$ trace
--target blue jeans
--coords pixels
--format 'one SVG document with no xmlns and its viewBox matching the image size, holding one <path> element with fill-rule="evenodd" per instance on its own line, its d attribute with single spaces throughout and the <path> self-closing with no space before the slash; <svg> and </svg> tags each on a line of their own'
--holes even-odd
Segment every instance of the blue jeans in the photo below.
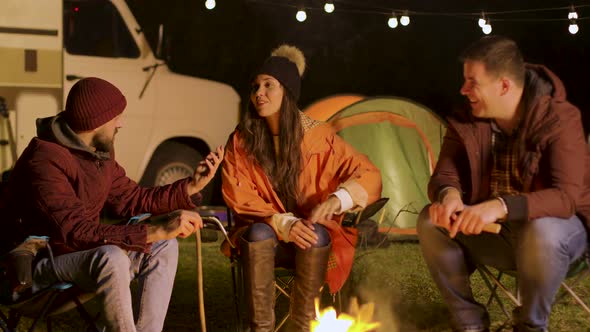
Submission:
<svg viewBox="0 0 590 332">
<path fill-rule="evenodd" d="M 149 254 L 134 252 L 129 253 L 117 246 L 107 245 L 88 250 L 62 255 L 55 258 L 55 264 L 58 275 L 62 280 L 76 284 L 82 291 L 96 293 L 102 304 L 103 308 L 100 323 L 104 325 L 107 331 L 162 331 L 163 326 L 173 286 L 178 260 L 178 242 L 174 239 L 154 243 Z M 38 262 L 34 271 L 34 291 L 45 288 L 56 282 L 49 260 L 45 258 Z M 136 321 L 134 319 L 131 296 L 130 283 L 135 278 L 139 280 L 138 303 L 138 312 L 135 313 Z"/>
<path fill-rule="evenodd" d="M 279 241 L 272 227 L 264 223 L 253 223 L 241 237 L 248 242 L 257 242 L 266 240 L 272 238 L 277 245 L 275 247 L 275 266 L 290 269 L 295 269 L 295 257 L 298 247 L 294 243 Z M 314 232 L 318 237 L 318 241 L 312 248 L 321 248 L 329 245 L 331 241 L 330 236 L 327 230 L 323 225 L 315 224 L 314 227 L 315 228 Z"/>
<path fill-rule="evenodd" d="M 420 214 L 417 227 L 422 253 L 432 276 L 450 310 L 453 328 L 460 331 L 469 330 L 483 330 L 489 326 L 489 321 L 485 307 L 474 300 L 470 284 L 469 276 L 475 269 L 475 263 L 488 265 L 503 270 L 516 270 L 518 275 L 522 306 L 517 312 L 516 323 L 519 331 L 542 331 L 546 329 L 553 301 L 570 265 L 586 251 L 588 239 L 586 231 L 580 219 L 576 216 L 566 219 L 546 217 L 524 222 L 503 223 L 500 235 L 485 233 L 470 236 L 459 234 L 455 239 L 451 239 L 446 230 L 436 227 L 429 221 L 428 206 Z"/>
</svg>

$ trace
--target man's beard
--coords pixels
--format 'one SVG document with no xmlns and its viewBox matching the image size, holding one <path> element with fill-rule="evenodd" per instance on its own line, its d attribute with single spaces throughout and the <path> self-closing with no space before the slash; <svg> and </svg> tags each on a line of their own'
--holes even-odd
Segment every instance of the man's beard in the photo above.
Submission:
<svg viewBox="0 0 590 332">
<path fill-rule="evenodd" d="M 113 134 L 112 138 L 109 138 L 103 135 L 96 135 L 93 137 L 92 144 L 95 147 L 96 151 L 104 152 L 108 152 L 107 153 L 112 151 L 114 147 L 114 138 L 117 132 L 117 130 L 116 129 L 114 134 Z"/>
</svg>

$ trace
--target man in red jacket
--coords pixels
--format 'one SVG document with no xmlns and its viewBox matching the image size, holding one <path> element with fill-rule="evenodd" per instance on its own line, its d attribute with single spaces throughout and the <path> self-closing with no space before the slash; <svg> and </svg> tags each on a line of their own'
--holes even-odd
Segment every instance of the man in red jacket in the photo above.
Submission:
<svg viewBox="0 0 590 332">
<path fill-rule="evenodd" d="M 103 303 L 102 320 L 108 331 L 161 331 L 171 294 L 178 261 L 178 247 L 176 237 L 187 237 L 203 224 L 195 209 L 200 197 L 199 192 L 212 178 L 223 158 L 223 147 L 211 153 L 197 168 L 193 177 L 180 180 L 170 185 L 152 188 L 142 188 L 126 176 L 124 170 L 114 159 L 113 142 L 118 129 L 122 127 L 121 114 L 126 106 L 126 99 L 118 89 L 108 82 L 97 78 L 87 78 L 75 83 L 68 96 L 65 111 L 53 117 L 37 120 L 38 136 L 33 138 L 18 160 L 11 174 L 1 207 L 3 235 L 14 245 L 30 235 L 47 236 L 55 256 L 55 268 L 60 279 L 74 283 L 84 291 L 95 292 Z M 100 224 L 99 215 L 104 207 L 117 216 L 126 218 L 145 213 L 160 215 L 147 223 L 123 225 Z M 48 258 L 42 258 L 35 264 L 33 279 L 33 291 L 44 288 L 57 281 Z M 139 280 L 138 312 L 134 321 L 129 283 L 134 277 Z"/>
<path fill-rule="evenodd" d="M 423 209 L 418 222 L 418 232 L 423 255 L 433 277 L 450 309 L 453 328 L 458 331 L 486 331 L 490 324 L 485 307 L 475 301 L 470 288 L 469 276 L 474 270 L 474 263 L 490 265 L 503 270 L 517 270 L 522 304 L 514 313 L 515 331 L 545 331 L 555 295 L 571 264 L 583 254 L 587 247 L 587 235 L 583 222 L 590 222 L 590 158 L 584 137 L 579 109 L 567 102 L 563 83 L 544 66 L 525 64 L 516 43 L 508 38 L 490 35 L 474 43 L 463 54 L 464 83 L 460 92 L 468 99 L 471 111 L 451 117 L 437 165 L 429 184 L 429 194 L 432 204 Z M 502 228 L 499 234 L 481 233 L 485 225 L 500 221 Z"/>
</svg>

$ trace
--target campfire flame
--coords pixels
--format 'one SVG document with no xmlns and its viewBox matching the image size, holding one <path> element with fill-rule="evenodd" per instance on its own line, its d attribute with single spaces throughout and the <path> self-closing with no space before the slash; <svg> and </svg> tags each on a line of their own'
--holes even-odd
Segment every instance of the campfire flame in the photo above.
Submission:
<svg viewBox="0 0 590 332">
<path fill-rule="evenodd" d="M 377 322 L 372 322 L 374 311 L 374 303 L 370 303 L 364 304 L 359 307 L 357 300 L 353 297 L 350 308 L 350 315 L 342 312 L 339 316 L 333 307 L 326 308 L 320 312 L 319 307 L 319 299 L 315 298 L 315 307 L 317 320 L 311 321 L 311 331 L 316 332 L 366 332 L 375 331 L 381 324 Z"/>
</svg>

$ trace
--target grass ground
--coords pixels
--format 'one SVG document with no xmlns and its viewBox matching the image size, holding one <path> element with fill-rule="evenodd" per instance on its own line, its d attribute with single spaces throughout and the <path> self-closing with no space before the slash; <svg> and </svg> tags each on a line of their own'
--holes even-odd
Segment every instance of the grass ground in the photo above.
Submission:
<svg viewBox="0 0 590 332">
<path fill-rule="evenodd" d="M 373 301 L 376 305 L 375 319 L 382 323 L 381 331 L 451 331 L 448 320 L 449 314 L 428 272 L 420 253 L 418 244 L 410 242 L 395 242 L 386 249 L 361 250 L 357 252 L 352 273 L 342 292 L 344 299 L 355 296 L 362 302 Z M 204 277 L 205 297 L 208 331 L 230 331 L 235 325 L 235 315 L 229 261 L 219 251 L 219 242 L 203 243 Z M 200 327 L 197 302 L 197 294 L 195 242 L 194 238 L 180 240 L 181 257 L 174 289 L 164 329 L 166 331 L 198 331 Z M 590 316 L 586 313 L 568 296 L 564 301 L 555 305 L 550 320 L 550 331 L 590 331 Z M 53 331 L 77 331 L 82 329 L 76 311 L 56 317 Z M 480 277 L 475 274 L 472 278 L 475 296 L 481 301 L 485 301 L 489 293 Z M 500 326 L 505 318 L 496 305 L 492 305 L 490 312 L 494 327 Z M 583 299 L 590 299 L 590 278 L 586 278 L 578 288 L 578 292 Z"/>
</svg>

